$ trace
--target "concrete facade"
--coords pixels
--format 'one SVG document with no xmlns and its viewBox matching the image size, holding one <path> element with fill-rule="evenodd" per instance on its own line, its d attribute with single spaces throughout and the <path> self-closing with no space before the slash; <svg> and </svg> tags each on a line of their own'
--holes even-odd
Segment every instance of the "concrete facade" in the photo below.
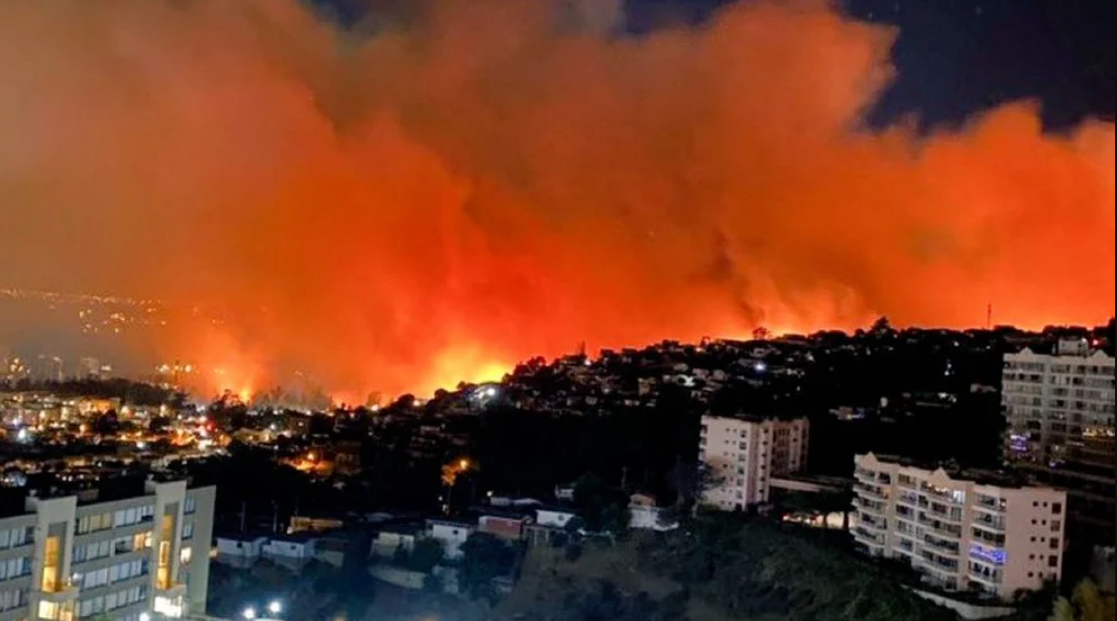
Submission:
<svg viewBox="0 0 1117 621">
<path fill-rule="evenodd" d="M 705 464 L 710 479 L 703 493 L 703 504 L 725 511 L 745 509 L 749 506 L 768 502 L 771 488 L 770 478 L 797 473 L 805 469 L 808 450 L 809 422 L 804 418 L 788 420 L 708 416 L 702 416 L 699 441 L 699 460 Z"/>
<path fill-rule="evenodd" d="M 188 489 L 184 481 L 161 482 L 148 481 L 141 496 L 105 502 L 79 502 L 79 496 L 28 497 L 25 514 L 0 520 L 0 574 L 0 621 L 38 620 L 72 621 L 104 614 L 117 621 L 137 621 L 156 611 L 170 617 L 205 612 L 215 493 L 215 487 Z"/>
<path fill-rule="evenodd" d="M 870 454 L 855 456 L 854 539 L 865 553 L 904 561 L 923 574 L 927 583 L 949 590 L 977 589 L 1009 600 L 1019 590 L 1039 590 L 1045 581 L 1061 579 L 1067 493 L 1048 488 L 1023 486 L 985 479 L 978 473 L 951 474 L 941 469 L 926 469 Z"/>
</svg>

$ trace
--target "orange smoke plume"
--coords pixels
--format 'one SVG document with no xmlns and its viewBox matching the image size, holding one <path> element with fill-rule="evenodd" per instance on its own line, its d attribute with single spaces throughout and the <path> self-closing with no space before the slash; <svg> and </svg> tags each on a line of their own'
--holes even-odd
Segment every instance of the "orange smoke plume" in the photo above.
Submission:
<svg viewBox="0 0 1117 621">
<path fill-rule="evenodd" d="M 732 4 L 704 26 L 668 28 L 640 38 L 618 36 L 618 2 L 463 0 L 384 4 L 411 10 L 378 12 L 362 27 L 341 29 L 292 0 L 127 1 L 108 3 L 57 1 L 0 3 L 0 208 L 17 279 L 47 286 L 136 292 L 221 306 L 229 317 L 216 340 L 177 333 L 175 354 L 235 358 L 254 389 L 266 385 L 279 368 L 308 369 L 335 393 L 426 391 L 464 379 L 490 379 L 518 359 L 570 351 L 582 340 L 596 346 L 637 345 L 665 338 L 747 335 L 757 325 L 801 331 L 862 325 L 884 313 L 896 324 L 983 325 L 987 302 L 995 304 L 997 321 L 1035 327 L 1048 323 L 1105 321 L 1114 311 L 1114 134 L 1111 125 L 1087 124 L 1070 137 L 1044 136 L 1032 105 L 993 109 L 961 131 L 921 136 L 903 126 L 874 133 L 861 120 L 890 77 L 891 31 L 845 18 L 824 1 L 769 1 Z"/>
</svg>

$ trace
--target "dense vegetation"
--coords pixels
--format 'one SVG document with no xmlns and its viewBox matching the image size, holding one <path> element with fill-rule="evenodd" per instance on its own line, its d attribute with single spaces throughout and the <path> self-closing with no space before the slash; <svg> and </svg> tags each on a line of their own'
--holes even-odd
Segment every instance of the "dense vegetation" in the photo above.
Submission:
<svg viewBox="0 0 1117 621">
<path fill-rule="evenodd" d="M 664 621 L 750 621 L 794 619 L 798 621 L 930 621 L 954 619 L 953 614 L 904 590 L 875 566 L 809 537 L 765 522 L 748 522 L 732 516 L 705 516 L 684 529 L 665 534 L 638 534 L 626 542 L 589 544 L 579 559 L 557 554 L 532 556 L 521 583 L 502 612 L 510 617 L 520 613 L 542 621 L 623 621 L 641 619 Z"/>
</svg>

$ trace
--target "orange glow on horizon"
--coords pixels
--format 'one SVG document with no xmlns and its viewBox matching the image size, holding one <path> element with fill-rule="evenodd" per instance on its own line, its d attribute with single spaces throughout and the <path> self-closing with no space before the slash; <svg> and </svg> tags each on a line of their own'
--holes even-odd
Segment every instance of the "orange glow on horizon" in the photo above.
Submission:
<svg viewBox="0 0 1117 621">
<path fill-rule="evenodd" d="M 989 303 L 995 325 L 1104 324 L 1114 313 L 1114 125 L 1090 120 L 1065 135 L 1044 134 L 1035 105 L 1021 101 L 976 114 L 964 127 L 921 134 L 908 125 L 870 131 L 863 119 L 891 80 L 892 29 L 850 19 L 825 0 L 761 0 L 728 4 L 700 28 L 679 24 L 637 37 L 614 37 L 616 15 L 567 0 L 430 0 L 418 14 L 382 16 L 385 29 L 338 29 L 298 0 L 224 0 L 205 3 L 91 3 L 81 11 L 57 11 L 40 2 L 0 2 L 0 136 L 0 179 L 20 233 L 7 241 L 17 279 L 54 278 L 61 288 L 137 291 L 185 308 L 216 309 L 173 322 L 136 351 L 196 365 L 181 380 L 203 395 L 228 389 L 266 402 L 275 386 L 349 405 L 411 393 L 422 398 L 464 382 L 497 381 L 522 360 L 573 353 L 706 337 L 746 339 L 761 325 L 778 334 L 867 327 L 884 315 L 896 326 L 984 327 Z M 91 255 L 89 239 L 106 239 Z"/>
</svg>

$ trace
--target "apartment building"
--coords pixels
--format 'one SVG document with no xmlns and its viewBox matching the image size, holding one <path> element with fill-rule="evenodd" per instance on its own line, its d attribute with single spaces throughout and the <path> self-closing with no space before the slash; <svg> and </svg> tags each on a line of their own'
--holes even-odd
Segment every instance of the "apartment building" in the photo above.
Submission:
<svg viewBox="0 0 1117 621">
<path fill-rule="evenodd" d="M 977 589 L 1010 600 L 1018 590 L 1039 590 L 1047 580 L 1061 579 L 1067 493 L 1049 488 L 1022 486 L 1001 474 L 976 472 L 949 473 L 941 468 L 930 470 L 893 458 L 879 457 L 871 453 L 855 457 L 854 539 L 867 554 L 905 561 L 921 572 L 928 583 L 951 590 Z"/>
<path fill-rule="evenodd" d="M 0 621 L 46 620 L 51 621 L 72 621 L 105 615 L 117 621 L 146 621 L 152 618 L 177 618 L 189 613 L 204 613 L 209 569 L 209 556 L 215 495 L 215 487 L 188 489 L 185 481 L 160 482 L 148 480 L 134 497 L 101 501 L 94 492 L 52 497 L 28 496 L 23 514 L 0 519 Z"/>
<path fill-rule="evenodd" d="M 1004 356 L 1002 404 L 1008 425 L 1004 448 L 1005 463 L 1032 472 L 1045 482 L 1068 490 L 1073 514 L 1077 524 L 1088 527 L 1111 545 L 1114 528 L 1114 468 L 1115 372 L 1114 359 L 1101 351 L 1092 351 L 1086 340 L 1062 340 L 1051 354 L 1036 353 L 1029 349 Z"/>
<path fill-rule="evenodd" d="M 805 468 L 808 448 L 809 421 L 805 418 L 785 420 L 751 417 L 723 417 L 706 415 L 702 417 L 699 441 L 699 460 L 705 464 L 709 477 L 703 496 L 703 504 L 723 510 L 741 510 L 751 505 L 768 503 L 772 478 L 801 472 Z"/>
</svg>

